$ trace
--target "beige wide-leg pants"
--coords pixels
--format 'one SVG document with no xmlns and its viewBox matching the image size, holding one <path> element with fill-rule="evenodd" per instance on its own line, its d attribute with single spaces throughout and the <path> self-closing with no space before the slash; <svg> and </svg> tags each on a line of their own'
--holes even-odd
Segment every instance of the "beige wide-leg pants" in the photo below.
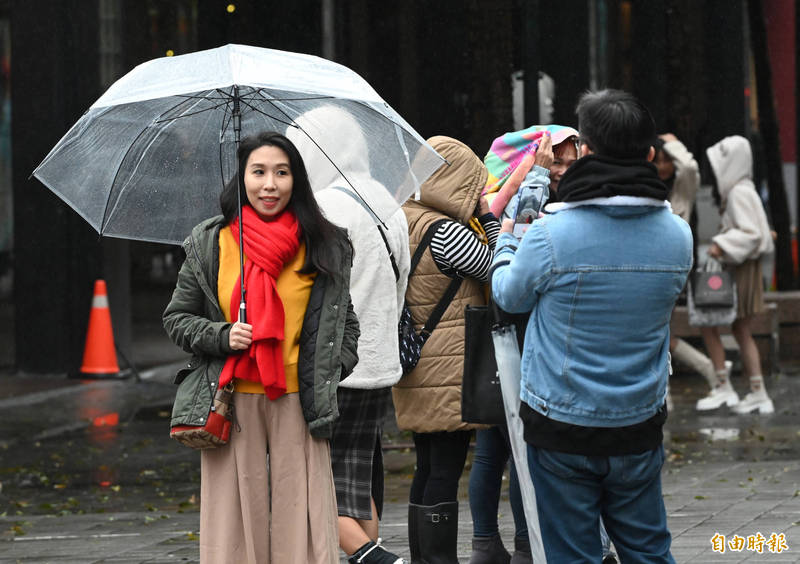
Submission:
<svg viewBox="0 0 800 564">
<path fill-rule="evenodd" d="M 200 559 L 202 564 L 335 564 L 339 563 L 337 513 L 328 441 L 312 438 L 302 414 L 298 393 L 287 394 L 272 402 L 265 395 L 234 392 L 234 402 L 239 430 L 234 429 L 228 444 L 223 447 L 201 451 Z"/>
</svg>

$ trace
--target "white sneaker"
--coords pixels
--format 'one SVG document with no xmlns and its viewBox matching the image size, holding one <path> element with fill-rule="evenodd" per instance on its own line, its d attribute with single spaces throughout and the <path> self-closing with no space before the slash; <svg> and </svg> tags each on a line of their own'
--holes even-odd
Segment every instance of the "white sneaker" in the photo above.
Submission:
<svg viewBox="0 0 800 564">
<path fill-rule="evenodd" d="M 767 394 L 765 389 L 761 387 L 760 391 L 748 393 L 732 410 L 739 414 L 747 414 L 757 409 L 760 414 L 764 415 L 774 413 L 774 406 L 772 401 Z"/>
<path fill-rule="evenodd" d="M 695 410 L 702 411 L 714 410 L 725 404 L 730 408 L 739 404 L 739 398 L 728 379 L 725 384 L 719 386 L 713 389 L 708 396 L 697 401 Z"/>
</svg>

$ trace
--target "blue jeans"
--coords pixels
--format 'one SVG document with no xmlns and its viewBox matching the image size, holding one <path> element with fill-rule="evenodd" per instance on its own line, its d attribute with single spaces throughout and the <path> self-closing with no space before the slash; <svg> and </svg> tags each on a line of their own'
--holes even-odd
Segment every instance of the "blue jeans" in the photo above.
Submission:
<svg viewBox="0 0 800 564">
<path fill-rule="evenodd" d="M 535 489 L 542 537 L 548 562 L 579 562 L 600 561 L 602 553 L 599 523 L 602 518 L 622 562 L 650 564 L 664 563 L 675 564 L 670 552 L 671 536 L 667 527 L 665 506 L 662 497 L 660 474 L 664 459 L 664 452 L 662 447 L 640 454 L 620 456 L 587 456 L 557 452 L 528 445 L 528 463 Z"/>
<path fill-rule="evenodd" d="M 490 537 L 499 533 L 498 520 L 498 511 L 502 480 L 506 464 L 510 464 L 509 475 L 509 499 L 515 526 L 515 537 L 528 538 L 527 526 L 513 458 L 509 461 L 511 452 L 507 437 L 503 428 L 495 427 L 477 430 L 472 466 L 469 478 L 469 501 L 473 522 L 473 536 L 478 537 Z"/>
</svg>

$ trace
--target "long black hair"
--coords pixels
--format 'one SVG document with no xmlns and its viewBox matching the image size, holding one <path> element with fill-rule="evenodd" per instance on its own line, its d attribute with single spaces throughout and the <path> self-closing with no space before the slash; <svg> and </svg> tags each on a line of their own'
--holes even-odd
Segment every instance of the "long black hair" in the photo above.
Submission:
<svg viewBox="0 0 800 564">
<path fill-rule="evenodd" d="M 244 138 L 240 143 L 237 156 L 238 164 L 237 174 L 228 181 L 220 196 L 220 209 L 227 223 L 231 223 L 238 215 L 237 184 L 242 205 L 249 205 L 244 184 L 244 172 L 251 153 L 262 146 L 270 146 L 279 148 L 287 154 L 293 179 L 292 192 L 287 208 L 291 208 L 295 214 L 301 227 L 303 239 L 306 247 L 306 258 L 300 273 L 321 272 L 330 276 L 337 276 L 340 272 L 342 250 L 348 247 L 352 250 L 351 243 L 345 231 L 327 220 L 321 211 L 314 196 L 303 160 L 294 144 L 285 136 L 276 132 L 264 132 Z"/>
</svg>

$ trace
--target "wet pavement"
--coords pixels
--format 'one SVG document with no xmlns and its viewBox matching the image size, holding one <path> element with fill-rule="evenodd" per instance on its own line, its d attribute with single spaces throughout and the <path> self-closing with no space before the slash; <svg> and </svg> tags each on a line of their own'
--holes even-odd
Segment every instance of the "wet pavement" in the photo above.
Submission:
<svg viewBox="0 0 800 564">
<path fill-rule="evenodd" d="M 168 439 L 169 412 L 174 393 L 171 377 L 182 358 L 172 353 L 175 365 L 163 364 L 141 372 L 140 379 L 74 381 L 61 375 L 35 376 L 0 374 L 0 562 L 73 563 L 149 563 L 198 561 L 199 454 Z M 800 562 L 800 387 L 800 364 L 783 366 L 782 373 L 766 380 L 777 411 L 770 417 L 738 416 L 723 409 L 711 414 L 697 414 L 693 403 L 704 393 L 702 377 L 678 372 L 672 379 L 673 410 L 666 426 L 665 446 L 669 457 L 663 471 L 664 497 L 673 538 L 673 554 L 678 562 Z M 380 532 L 387 547 L 407 558 L 406 501 L 415 462 L 409 437 L 388 423 L 386 434 L 386 509 Z M 463 563 L 470 557 L 471 522 L 466 492 L 467 468 L 460 489 L 459 556 Z M 508 548 L 512 547 L 513 525 L 505 487 L 500 509 L 501 534 Z M 745 541 L 741 551 L 713 552 L 712 540 L 715 534 L 724 535 L 727 542 Z M 747 547 L 747 540 L 757 541 L 763 535 L 762 553 Z M 733 385 L 743 393 L 744 379 L 734 371 Z M 767 543 L 782 534 L 786 548 Z"/>
</svg>

